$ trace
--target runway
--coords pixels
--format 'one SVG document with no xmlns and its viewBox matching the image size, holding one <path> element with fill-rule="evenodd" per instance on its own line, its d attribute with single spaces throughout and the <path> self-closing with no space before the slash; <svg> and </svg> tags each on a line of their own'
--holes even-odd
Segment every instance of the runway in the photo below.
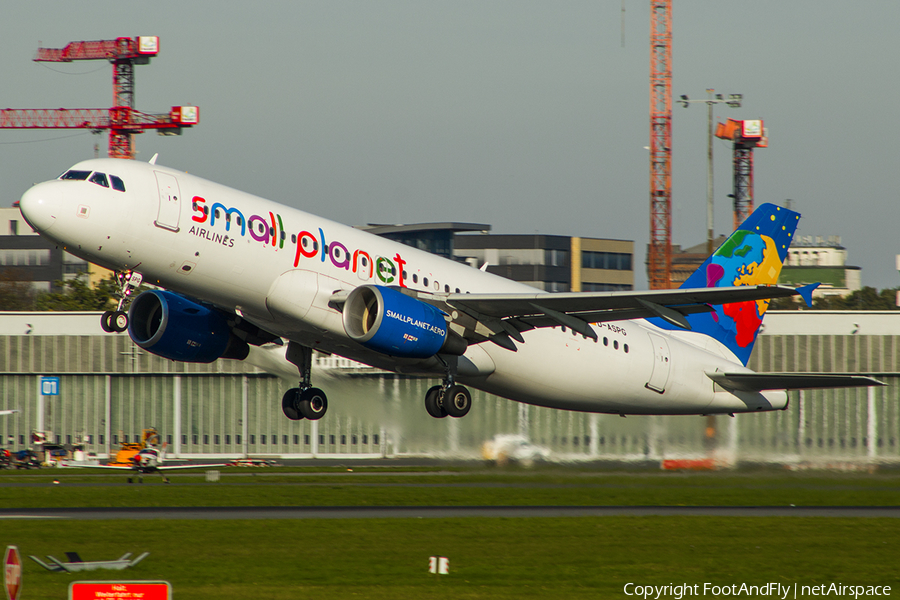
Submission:
<svg viewBox="0 0 900 600">
<path fill-rule="evenodd" d="M 162 519 L 169 520 L 203 520 L 326 519 L 437 518 L 479 517 L 484 518 L 513 518 L 649 516 L 791 517 L 900 518 L 900 506 L 633 506 L 385 506 L 381 507 L 142 507 L 0 509 L 0 520 L 15 519 L 128 520 Z"/>
</svg>

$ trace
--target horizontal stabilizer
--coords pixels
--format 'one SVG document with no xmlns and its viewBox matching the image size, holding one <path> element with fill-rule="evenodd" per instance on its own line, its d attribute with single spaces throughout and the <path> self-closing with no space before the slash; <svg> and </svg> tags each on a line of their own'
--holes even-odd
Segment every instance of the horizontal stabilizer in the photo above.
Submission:
<svg viewBox="0 0 900 600">
<path fill-rule="evenodd" d="M 29 555 L 30 558 L 44 568 L 49 571 L 54 572 L 58 572 L 64 570 L 59 567 L 55 565 L 52 566 L 45 563 L 37 557 L 33 555 Z"/>
<path fill-rule="evenodd" d="M 790 389 L 813 389 L 859 387 L 882 386 L 887 385 L 876 379 L 866 376 L 843 374 L 797 373 L 717 373 L 706 373 L 713 381 L 727 389 L 745 391 L 785 390 Z"/>
</svg>

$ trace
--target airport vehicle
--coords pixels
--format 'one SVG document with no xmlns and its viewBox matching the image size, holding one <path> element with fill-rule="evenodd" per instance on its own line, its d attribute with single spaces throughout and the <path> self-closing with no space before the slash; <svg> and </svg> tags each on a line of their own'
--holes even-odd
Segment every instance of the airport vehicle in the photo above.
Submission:
<svg viewBox="0 0 900 600">
<path fill-rule="evenodd" d="M 194 362 L 247 358 L 250 345 L 288 344 L 285 357 L 299 369 L 300 383 L 282 396 L 283 413 L 290 419 L 321 419 L 329 406 L 325 392 L 311 383 L 312 350 L 331 353 L 395 372 L 428 374 L 442 379 L 424 395 L 425 408 L 432 417 L 463 417 L 471 409 L 471 396 L 464 384 L 521 402 L 561 409 L 618 414 L 728 414 L 785 409 L 788 388 L 867 386 L 880 384 L 875 379 L 845 375 L 756 373 L 745 368 L 770 298 L 801 295 L 809 302 L 814 285 L 796 289 L 775 285 L 801 215 L 785 208 L 764 204 L 678 289 L 631 292 L 546 293 L 517 282 L 160 165 L 115 159 L 95 159 L 79 162 L 55 180 L 37 184 L 24 193 L 18 206 L 33 229 L 80 257 L 115 271 L 124 283 L 118 308 L 103 315 L 104 328 L 127 333 L 140 348 L 175 361 Z M 138 272 L 145 283 L 165 288 L 146 291 L 129 300 L 128 282 Z"/>
<path fill-rule="evenodd" d="M 160 440 L 160 436 L 156 429 L 151 427 L 142 431 L 140 442 L 122 442 L 118 450 L 114 459 L 108 463 L 108 465 L 129 467 L 133 465 L 133 459 L 143 450 L 149 447 L 159 446 Z"/>
</svg>

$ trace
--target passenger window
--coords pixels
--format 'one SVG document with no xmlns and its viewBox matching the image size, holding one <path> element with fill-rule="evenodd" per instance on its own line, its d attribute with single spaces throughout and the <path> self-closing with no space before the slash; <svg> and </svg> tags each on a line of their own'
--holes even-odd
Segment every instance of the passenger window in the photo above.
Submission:
<svg viewBox="0 0 900 600">
<path fill-rule="evenodd" d="M 112 186 L 113 189 L 119 191 L 124 192 L 126 191 L 125 186 L 123 180 L 116 176 L 110 175 Z"/>
<path fill-rule="evenodd" d="M 60 177 L 60 179 L 65 180 L 87 180 L 91 173 L 90 171 L 69 170 Z"/>
<path fill-rule="evenodd" d="M 109 186 L 107 178 L 105 174 L 100 172 L 96 172 L 90 177 L 90 182 L 108 188 Z"/>
</svg>

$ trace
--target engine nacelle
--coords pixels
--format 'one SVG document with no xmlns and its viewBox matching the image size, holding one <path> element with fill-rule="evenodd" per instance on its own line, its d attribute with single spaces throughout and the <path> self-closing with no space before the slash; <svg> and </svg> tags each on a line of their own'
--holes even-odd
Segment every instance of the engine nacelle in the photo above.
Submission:
<svg viewBox="0 0 900 600">
<path fill-rule="evenodd" d="M 182 362 L 209 363 L 221 358 L 245 359 L 250 351 L 247 343 L 235 337 L 225 319 L 219 312 L 171 292 L 156 290 L 150 290 L 142 293 L 134 299 L 129 310 L 128 336 L 140 347 L 156 355 Z"/>
<path fill-rule="evenodd" d="M 345 331 L 350 338 L 366 347 L 388 355 L 407 358 L 428 358 L 440 352 L 459 355 L 465 352 L 467 344 L 464 339 L 449 330 L 444 313 L 437 308 L 393 289 L 381 286 L 367 285 L 355 288 L 349 295 L 343 309 L 343 323 Z"/>
</svg>

